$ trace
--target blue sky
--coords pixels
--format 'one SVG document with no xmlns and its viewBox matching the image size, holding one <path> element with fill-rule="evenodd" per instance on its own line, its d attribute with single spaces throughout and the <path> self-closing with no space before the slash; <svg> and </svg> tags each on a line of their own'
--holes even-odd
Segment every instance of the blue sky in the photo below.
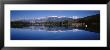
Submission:
<svg viewBox="0 0 110 50">
<path fill-rule="evenodd" d="M 11 14 L 10 15 L 12 20 L 20 18 L 24 18 L 24 17 L 28 18 L 39 17 L 54 16 L 67 16 L 65 17 L 75 16 L 84 17 L 97 14 L 100 14 L 100 11 L 98 10 L 11 10 Z"/>
</svg>

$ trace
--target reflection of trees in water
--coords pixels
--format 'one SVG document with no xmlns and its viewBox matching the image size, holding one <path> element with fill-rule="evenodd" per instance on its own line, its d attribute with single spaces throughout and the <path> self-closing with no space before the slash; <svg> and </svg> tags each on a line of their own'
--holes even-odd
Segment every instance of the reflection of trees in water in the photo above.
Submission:
<svg viewBox="0 0 110 50">
<path fill-rule="evenodd" d="M 75 27 L 71 26 L 24 26 L 20 27 L 11 27 L 14 28 L 19 28 L 26 29 L 39 30 L 43 30 L 52 32 L 53 30 L 53 32 L 56 31 L 61 32 L 70 30 L 74 30 L 75 29 L 88 31 L 94 32 L 98 32 L 99 33 L 100 32 L 98 27 L 96 26 L 92 27 L 80 26 Z"/>
</svg>

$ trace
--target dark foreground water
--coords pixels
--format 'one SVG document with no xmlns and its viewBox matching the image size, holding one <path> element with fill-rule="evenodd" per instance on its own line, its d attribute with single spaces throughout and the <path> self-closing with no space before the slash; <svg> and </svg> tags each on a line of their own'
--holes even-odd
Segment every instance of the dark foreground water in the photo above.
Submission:
<svg viewBox="0 0 110 50">
<path fill-rule="evenodd" d="M 57 27 L 53 26 L 55 27 L 40 26 L 28 26 L 30 27 L 16 28 L 11 28 L 11 40 L 100 40 L 100 33 L 98 32 L 93 31 L 89 30 L 88 29 L 88 28 L 79 29 L 79 28 L 65 27 Z"/>
</svg>

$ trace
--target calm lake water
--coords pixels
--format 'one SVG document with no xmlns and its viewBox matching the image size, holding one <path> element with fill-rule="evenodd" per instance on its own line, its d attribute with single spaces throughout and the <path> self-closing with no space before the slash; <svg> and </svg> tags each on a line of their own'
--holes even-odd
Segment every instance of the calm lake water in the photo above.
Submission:
<svg viewBox="0 0 110 50">
<path fill-rule="evenodd" d="M 17 28 L 11 28 L 11 40 L 100 40 L 100 33 L 88 30 L 86 29 L 88 28 L 83 29 L 68 27 L 59 27 L 55 26 L 57 27 L 53 26 L 50 27 L 46 26 L 27 26 L 29 27 Z"/>
</svg>

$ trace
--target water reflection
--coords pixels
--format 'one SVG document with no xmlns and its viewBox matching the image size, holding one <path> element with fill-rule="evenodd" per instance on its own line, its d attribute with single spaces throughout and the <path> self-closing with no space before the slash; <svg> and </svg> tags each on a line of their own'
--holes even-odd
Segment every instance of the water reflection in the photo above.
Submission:
<svg viewBox="0 0 110 50">
<path fill-rule="evenodd" d="M 64 26 L 24 26 L 22 27 L 12 27 L 11 30 L 11 40 L 100 40 L 100 33 L 99 30 L 98 32 L 96 28 L 95 30 L 92 26 L 92 28 L 88 27 L 78 27 Z"/>
<path fill-rule="evenodd" d="M 71 27 L 71 26 L 24 26 L 24 27 L 16 27 L 16 28 L 21 28 L 21 29 L 31 29 L 31 30 L 37 30 L 37 31 L 47 31 L 47 32 L 66 32 L 66 31 L 73 31 L 74 33 L 75 31 L 81 31 L 81 30 L 90 31 L 90 32 L 96 32 L 96 33 L 100 33 L 100 31 L 98 31 L 98 29 L 94 29 L 89 27 Z M 14 27 L 15 28 L 15 27 Z"/>
<path fill-rule="evenodd" d="M 62 32 L 71 31 L 76 32 L 77 31 L 81 31 L 81 30 L 74 28 L 70 27 L 72 28 L 68 27 L 60 26 L 62 27 L 58 26 L 60 27 L 56 26 L 28 26 L 30 27 L 25 27 L 21 29 L 28 29 L 40 31 L 41 31 L 54 32 Z"/>
</svg>

